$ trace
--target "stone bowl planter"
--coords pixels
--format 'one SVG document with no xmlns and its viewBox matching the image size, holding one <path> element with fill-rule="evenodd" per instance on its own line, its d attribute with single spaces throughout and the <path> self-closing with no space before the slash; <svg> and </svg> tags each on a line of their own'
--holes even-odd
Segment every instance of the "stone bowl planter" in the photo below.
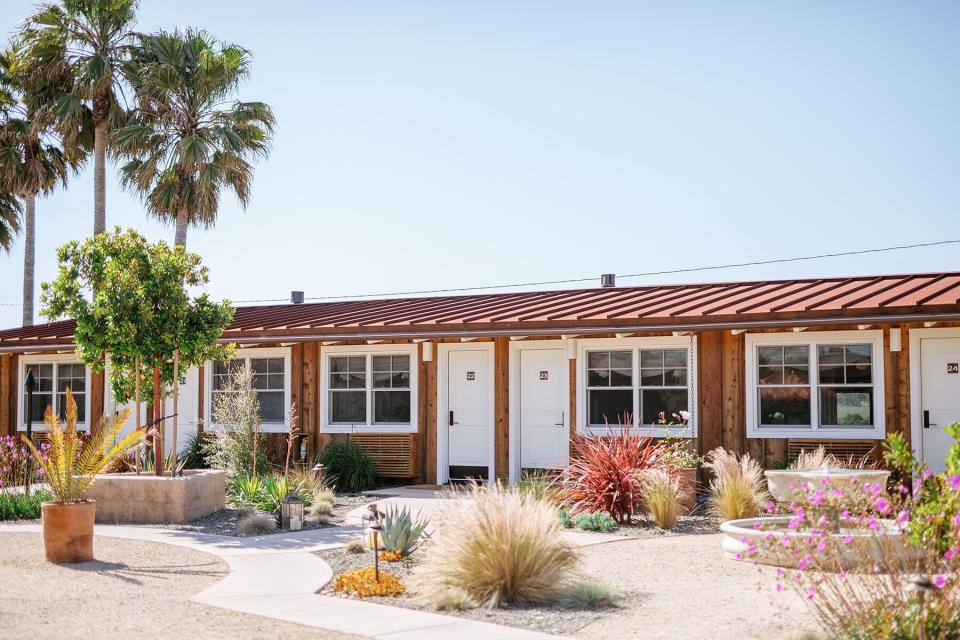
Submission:
<svg viewBox="0 0 960 640">
<path fill-rule="evenodd" d="M 724 535 L 721 544 L 725 556 L 734 559 L 781 567 L 793 567 L 796 560 L 792 555 L 779 551 L 780 546 L 766 541 L 767 535 L 772 533 L 777 542 L 783 537 L 789 538 L 793 544 L 801 545 L 809 535 L 809 531 L 796 531 L 788 528 L 789 516 L 750 518 L 723 522 L 720 528 Z M 829 550 L 839 557 L 843 569 L 850 569 L 869 567 L 876 563 L 886 554 L 891 554 L 907 567 L 923 558 L 923 550 L 908 543 L 906 527 L 891 520 L 879 520 L 879 531 L 873 532 L 855 529 L 849 531 L 841 530 L 828 536 L 827 542 Z M 848 533 L 853 539 L 848 543 L 844 543 L 843 539 Z M 748 549 L 752 546 L 756 547 L 757 553 L 748 554 Z M 759 522 L 762 528 L 753 528 Z"/>
<path fill-rule="evenodd" d="M 175 477 L 128 473 L 100 475 L 87 492 L 86 497 L 97 501 L 96 521 L 102 523 L 142 522 L 147 523 L 182 523 L 202 517 L 223 509 L 225 505 L 225 472 L 217 470 L 185 470 L 182 476 Z"/>
<path fill-rule="evenodd" d="M 88 499 L 73 503 L 46 502 L 41 504 L 41 516 L 45 555 L 47 562 L 61 564 L 93 561 L 93 534 L 94 522 L 97 505 L 95 501 Z"/>
<path fill-rule="evenodd" d="M 783 502 L 792 500 L 797 489 L 791 489 L 791 483 L 796 487 L 804 487 L 810 482 L 819 486 L 851 488 L 851 484 L 855 486 L 861 486 L 868 483 L 885 487 L 891 471 L 881 470 L 818 468 L 816 469 L 781 470 L 766 470 L 765 474 L 769 491 L 776 500 Z M 822 483 L 826 478 L 826 484 Z"/>
</svg>

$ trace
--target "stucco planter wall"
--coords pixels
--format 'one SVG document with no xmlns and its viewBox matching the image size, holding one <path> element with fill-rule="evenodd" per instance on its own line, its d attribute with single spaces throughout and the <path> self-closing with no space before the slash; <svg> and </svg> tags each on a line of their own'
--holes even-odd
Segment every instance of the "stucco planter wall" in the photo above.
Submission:
<svg viewBox="0 0 960 640">
<path fill-rule="evenodd" d="M 87 498 L 97 500 L 96 521 L 102 523 L 142 522 L 149 523 L 175 522 L 180 523 L 203 517 L 225 508 L 225 472 L 217 470 L 186 470 L 181 477 L 158 476 L 144 474 L 138 475 L 130 473 L 100 475 L 86 494 Z"/>
</svg>

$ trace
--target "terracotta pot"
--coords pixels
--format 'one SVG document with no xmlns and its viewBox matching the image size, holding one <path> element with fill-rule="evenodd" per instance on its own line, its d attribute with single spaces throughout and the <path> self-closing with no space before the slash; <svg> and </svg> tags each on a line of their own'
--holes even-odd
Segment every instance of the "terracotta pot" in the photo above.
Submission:
<svg viewBox="0 0 960 640">
<path fill-rule="evenodd" d="M 96 502 L 92 500 L 84 500 L 79 502 L 67 504 L 49 502 L 41 504 L 43 532 L 46 560 L 53 563 L 74 563 L 93 561 L 93 531 L 96 508 Z"/>
<path fill-rule="evenodd" d="M 682 502 L 682 515 L 688 515 L 696 504 L 697 482 L 698 468 L 681 468 L 674 471 L 686 493 L 686 498 Z"/>
</svg>

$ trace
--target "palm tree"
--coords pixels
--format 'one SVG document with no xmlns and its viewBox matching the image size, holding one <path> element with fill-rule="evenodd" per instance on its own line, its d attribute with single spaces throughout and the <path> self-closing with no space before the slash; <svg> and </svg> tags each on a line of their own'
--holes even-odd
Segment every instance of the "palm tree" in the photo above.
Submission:
<svg viewBox="0 0 960 640">
<path fill-rule="evenodd" d="M 3 189 L 24 202 L 24 222 L 25 242 L 22 316 L 24 326 L 32 326 L 34 313 L 35 229 L 35 205 L 38 194 L 46 195 L 60 185 L 66 185 L 69 170 L 78 168 L 81 157 L 66 155 L 52 134 L 49 107 L 49 97 L 60 91 L 63 85 L 50 85 L 45 76 L 35 72 L 20 43 L 14 42 L 9 49 L 0 53 L 0 183 Z"/>
<path fill-rule="evenodd" d="M 141 193 L 150 212 L 162 220 L 175 220 L 175 245 L 185 246 L 188 225 L 210 227 L 216 222 L 221 190 L 231 189 L 244 208 L 248 205 L 253 172 L 252 160 L 267 155 L 275 123 L 272 109 L 263 102 L 240 102 L 233 97 L 240 83 L 248 77 L 251 56 L 247 50 L 235 45 L 219 42 L 205 32 L 188 28 L 138 37 L 138 46 L 126 70 L 129 83 L 133 86 L 136 105 L 126 126 L 115 133 L 116 150 L 130 159 L 120 169 L 122 184 Z"/>
<path fill-rule="evenodd" d="M 52 108 L 59 121 L 58 128 L 68 146 L 87 146 L 92 130 L 94 158 L 94 235 L 106 230 L 105 191 L 106 153 L 112 133 L 124 122 L 124 114 L 119 98 L 122 69 L 131 52 L 137 0 L 60 0 L 41 5 L 27 21 L 20 35 L 30 45 L 31 54 L 48 74 L 68 74 L 72 80 L 71 90 L 59 98 Z"/>
<path fill-rule="evenodd" d="M 14 237 L 20 230 L 20 214 L 22 210 L 20 203 L 12 193 L 4 189 L 0 188 L 0 249 L 8 253 Z"/>
</svg>

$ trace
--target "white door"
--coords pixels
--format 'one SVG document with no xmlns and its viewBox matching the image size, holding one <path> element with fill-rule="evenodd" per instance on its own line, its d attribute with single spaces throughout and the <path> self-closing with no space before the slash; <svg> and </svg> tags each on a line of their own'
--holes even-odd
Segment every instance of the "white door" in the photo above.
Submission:
<svg viewBox="0 0 960 640">
<path fill-rule="evenodd" d="M 952 422 L 960 421 L 960 338 L 922 338 L 921 343 L 921 363 L 922 379 L 921 383 L 922 439 L 922 456 L 930 468 L 936 472 L 944 470 L 946 453 L 951 441 L 943 429 Z"/>
<path fill-rule="evenodd" d="M 197 430 L 199 407 L 199 368 L 192 368 L 180 374 L 177 427 L 178 431 L 178 451 L 182 451 L 188 443 L 190 438 Z M 125 408 L 131 408 L 130 416 L 121 432 L 121 437 L 133 431 L 136 422 L 135 405 L 132 401 L 118 407 L 113 403 L 108 379 L 106 392 L 108 397 L 107 410 L 118 413 Z M 164 420 L 164 449 L 169 454 L 172 442 L 173 402 L 172 393 L 166 398 L 164 409 L 161 416 Z M 141 424 L 146 424 L 152 420 L 152 416 L 147 416 L 147 403 L 142 401 L 140 410 Z"/>
<path fill-rule="evenodd" d="M 563 386 L 563 367 L 565 360 L 563 349 L 524 349 L 520 352 L 520 434 L 521 468 L 547 468 L 565 465 L 568 460 L 569 440 L 565 418 L 565 397 Z"/>
<path fill-rule="evenodd" d="M 490 436 L 492 428 L 492 417 L 489 403 L 491 382 L 488 361 L 488 350 L 451 350 L 448 354 L 448 466 L 453 467 L 483 467 L 470 473 L 486 476 L 490 458 Z M 466 477 L 461 473 L 452 473 L 450 478 L 455 479 Z"/>
</svg>

